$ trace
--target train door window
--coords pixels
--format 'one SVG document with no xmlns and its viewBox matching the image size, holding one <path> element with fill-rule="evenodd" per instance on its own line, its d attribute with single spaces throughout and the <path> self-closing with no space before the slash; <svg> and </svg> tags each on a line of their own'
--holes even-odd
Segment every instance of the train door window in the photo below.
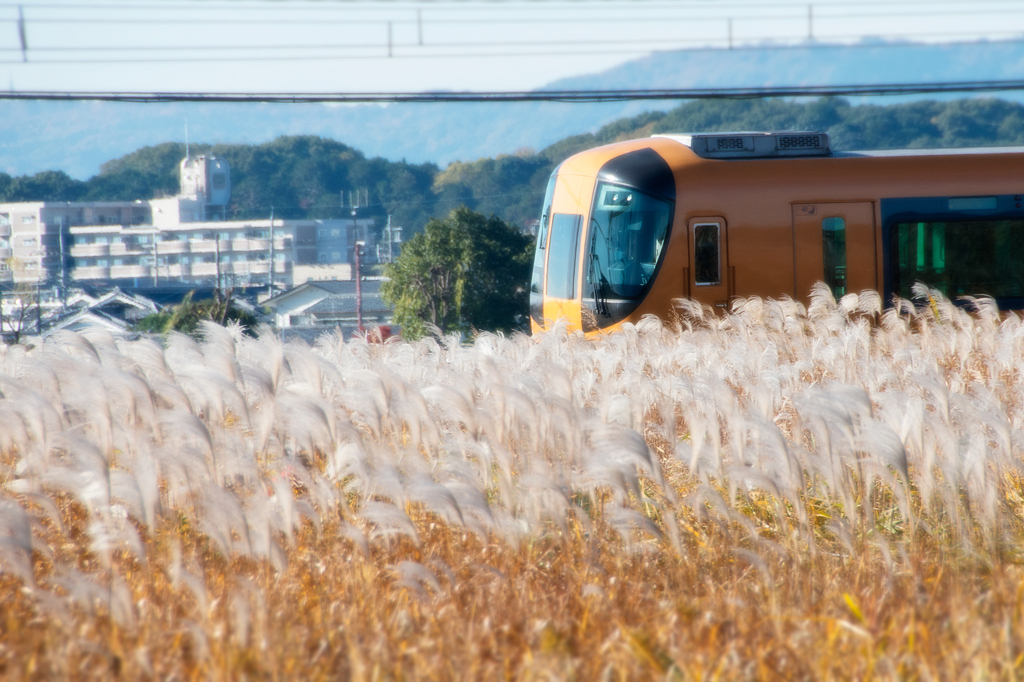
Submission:
<svg viewBox="0 0 1024 682">
<path fill-rule="evenodd" d="M 721 284 L 720 227 L 719 223 L 698 223 L 693 226 L 694 242 L 694 260 L 695 282 L 696 286 L 706 286 Z"/>
<path fill-rule="evenodd" d="M 574 214 L 561 214 L 555 213 L 551 220 L 546 279 L 546 293 L 549 298 L 574 299 L 577 274 L 578 249 L 582 216 Z"/>
<path fill-rule="evenodd" d="M 821 222 L 822 235 L 824 270 L 824 281 L 830 288 L 837 299 L 847 293 L 846 278 L 846 227 L 844 217 L 826 217 Z"/>
</svg>

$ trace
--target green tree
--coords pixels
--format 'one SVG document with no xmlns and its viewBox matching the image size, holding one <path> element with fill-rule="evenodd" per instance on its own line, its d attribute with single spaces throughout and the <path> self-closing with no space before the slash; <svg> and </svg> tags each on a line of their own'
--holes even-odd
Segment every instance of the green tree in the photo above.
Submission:
<svg viewBox="0 0 1024 682">
<path fill-rule="evenodd" d="M 406 243 L 399 258 L 384 270 L 388 278 L 381 289 L 384 300 L 395 308 L 395 322 L 400 325 L 405 338 L 420 338 L 432 324 L 444 331 L 509 331 L 517 328 L 517 319 L 525 313 L 528 303 L 528 287 L 533 249 L 533 238 L 493 215 L 488 218 L 463 206 L 454 210 L 446 219 L 432 219 L 425 228 Z"/>
<path fill-rule="evenodd" d="M 158 334 L 165 334 L 171 331 L 178 331 L 194 336 L 198 335 L 199 323 L 204 320 L 212 321 L 222 325 L 232 322 L 238 322 L 244 326 L 246 333 L 251 333 L 258 321 L 251 314 L 233 306 L 232 301 L 233 289 L 222 294 L 218 289 L 213 300 L 192 301 L 192 291 L 186 295 L 180 304 L 169 307 L 140 319 L 134 326 L 135 331 Z"/>
</svg>

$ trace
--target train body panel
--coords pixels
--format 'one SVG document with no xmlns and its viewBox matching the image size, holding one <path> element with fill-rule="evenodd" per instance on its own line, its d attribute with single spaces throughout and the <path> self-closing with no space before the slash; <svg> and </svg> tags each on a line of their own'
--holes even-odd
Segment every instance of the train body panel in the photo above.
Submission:
<svg viewBox="0 0 1024 682">
<path fill-rule="evenodd" d="M 867 289 L 906 294 L 916 274 L 951 288 L 947 295 L 992 294 L 1006 307 L 1024 307 L 1024 267 L 1015 268 L 1017 254 L 1024 260 L 1024 213 L 1019 202 L 1024 191 L 1024 149 L 870 152 L 786 158 L 704 158 L 674 138 L 657 137 L 600 147 L 571 157 L 557 169 L 552 213 L 574 214 L 572 254 L 555 237 L 566 238 L 566 218 L 556 228 L 551 214 L 545 213 L 537 251 L 545 255 L 541 282 L 535 269 L 534 295 L 543 298 L 543 307 L 532 306 L 534 330 L 561 317 L 587 332 L 612 328 L 650 314 L 669 316 L 675 299 L 687 296 L 708 305 L 723 307 L 736 296 L 792 297 L 807 303 L 812 283 L 825 280 L 837 295 Z M 966 252 L 975 260 L 993 259 L 993 282 L 982 264 L 955 261 Z M 572 285 L 548 289 L 543 285 L 562 277 Z M 968 285 L 992 290 L 959 291 Z"/>
</svg>

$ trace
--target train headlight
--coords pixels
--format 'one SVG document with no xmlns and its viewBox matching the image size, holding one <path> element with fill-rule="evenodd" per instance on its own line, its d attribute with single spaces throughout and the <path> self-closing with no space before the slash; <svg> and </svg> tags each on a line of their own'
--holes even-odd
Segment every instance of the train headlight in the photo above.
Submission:
<svg viewBox="0 0 1024 682">
<path fill-rule="evenodd" d="M 604 190 L 599 203 L 599 208 L 608 211 L 622 211 L 628 209 L 632 206 L 634 199 L 634 192 L 620 188 L 609 187 Z"/>
</svg>

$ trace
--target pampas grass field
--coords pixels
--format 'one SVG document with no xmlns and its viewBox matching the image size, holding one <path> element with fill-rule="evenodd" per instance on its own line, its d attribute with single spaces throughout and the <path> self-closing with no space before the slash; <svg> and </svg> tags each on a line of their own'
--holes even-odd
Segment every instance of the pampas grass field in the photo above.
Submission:
<svg viewBox="0 0 1024 682">
<path fill-rule="evenodd" d="M 1019 315 L 1000 313 L 987 298 L 959 307 L 926 289 L 886 310 L 872 291 L 835 300 L 819 285 L 808 308 L 790 300 L 739 299 L 723 317 L 683 300 L 673 320 L 646 319 L 619 332 L 589 339 L 561 327 L 537 337 L 481 335 L 468 345 L 456 337 L 376 344 L 327 336 L 314 348 L 209 325 L 201 342 L 173 333 L 164 341 L 115 339 L 100 332 L 57 335 L 36 347 L 0 347 L 0 675 L 7 679 L 417 680 L 1022 679 L 1024 670 L 1024 326 Z"/>
</svg>

